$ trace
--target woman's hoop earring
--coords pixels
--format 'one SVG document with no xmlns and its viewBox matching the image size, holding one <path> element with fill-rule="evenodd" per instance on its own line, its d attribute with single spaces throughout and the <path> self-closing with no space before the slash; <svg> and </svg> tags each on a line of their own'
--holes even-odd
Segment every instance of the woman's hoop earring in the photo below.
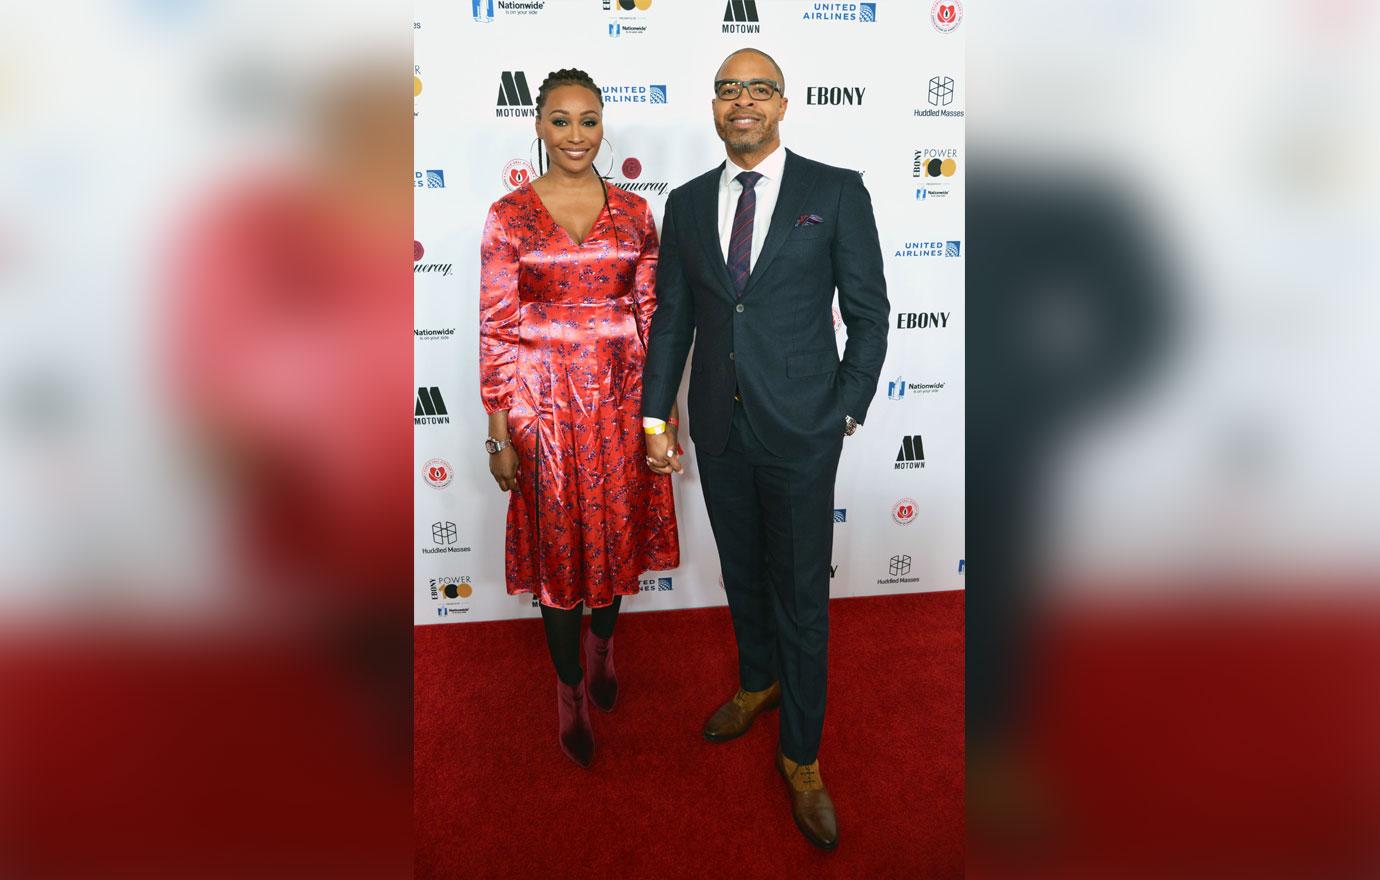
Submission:
<svg viewBox="0 0 1380 880">
<path fill-rule="evenodd" d="M 533 151 L 540 139 L 539 137 L 534 137 L 529 147 L 529 160 L 534 160 L 529 162 L 530 167 L 532 168 L 535 176 L 540 176 L 545 172 L 539 163 L 540 156 L 540 152 Z"/>
<path fill-rule="evenodd" d="M 604 174 L 600 175 L 603 179 L 611 179 L 614 162 L 614 150 L 613 145 L 609 142 L 607 138 L 603 138 L 602 143 L 607 144 L 610 157 L 608 172 Z M 597 167 L 596 169 L 596 174 L 598 174 Z"/>
</svg>

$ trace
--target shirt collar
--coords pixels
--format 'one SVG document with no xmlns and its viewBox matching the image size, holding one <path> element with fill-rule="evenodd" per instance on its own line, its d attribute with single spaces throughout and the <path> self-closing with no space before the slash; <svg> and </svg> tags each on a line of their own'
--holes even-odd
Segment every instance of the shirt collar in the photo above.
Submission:
<svg viewBox="0 0 1380 880">
<path fill-rule="evenodd" d="M 761 174 L 764 179 L 779 183 L 783 174 L 786 157 L 786 149 L 780 145 L 751 170 Z M 725 185 L 733 181 L 738 174 L 744 171 L 749 170 L 737 165 L 732 159 L 727 158 L 723 174 L 723 178 Z"/>
</svg>

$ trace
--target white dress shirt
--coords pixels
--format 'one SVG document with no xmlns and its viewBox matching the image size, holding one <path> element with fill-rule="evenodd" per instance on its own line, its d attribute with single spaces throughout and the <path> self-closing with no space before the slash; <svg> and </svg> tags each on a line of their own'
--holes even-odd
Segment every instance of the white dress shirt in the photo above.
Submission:
<svg viewBox="0 0 1380 880">
<path fill-rule="evenodd" d="M 755 267 L 768 231 L 779 194 L 786 157 L 785 147 L 779 146 L 751 170 L 763 175 L 756 183 L 754 189 L 756 197 L 751 248 L 751 266 Z M 734 178 L 746 169 L 736 165 L 731 158 L 726 161 L 720 180 L 718 194 L 718 224 L 722 252 L 726 262 L 738 203 L 744 187 Z"/>
</svg>

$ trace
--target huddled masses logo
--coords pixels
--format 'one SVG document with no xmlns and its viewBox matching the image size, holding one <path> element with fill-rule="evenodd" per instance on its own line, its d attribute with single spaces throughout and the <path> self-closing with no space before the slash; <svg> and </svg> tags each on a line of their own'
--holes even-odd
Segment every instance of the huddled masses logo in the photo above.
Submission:
<svg viewBox="0 0 1380 880">
<path fill-rule="evenodd" d="M 903 525 L 907 525 L 914 521 L 917 511 L 917 505 L 913 498 L 901 498 L 893 507 L 892 513 L 893 519 L 897 524 Z"/>
<path fill-rule="evenodd" d="M 722 33 L 759 33 L 761 29 L 756 0 L 728 0 L 724 11 Z"/>
<path fill-rule="evenodd" d="M 898 577 L 906 575 L 910 573 L 912 565 L 912 556 L 904 554 L 899 554 L 891 557 L 889 561 L 888 572 L 892 577 Z"/>
<path fill-rule="evenodd" d="M 952 77 L 944 76 L 936 76 L 929 79 L 928 92 L 928 103 L 932 106 L 948 106 L 953 102 L 955 81 Z"/>
<path fill-rule="evenodd" d="M 862 106 L 866 87 L 854 86 L 809 86 L 806 90 L 806 105 L 849 106 Z"/>
<path fill-rule="evenodd" d="M 871 23 L 876 21 L 876 2 L 857 3 L 849 2 L 813 2 L 808 4 L 802 16 L 802 20 L 825 21 L 851 21 Z"/>
<path fill-rule="evenodd" d="M 414 184 L 415 188 L 446 188 L 444 169 L 429 169 L 425 171 L 416 171 L 414 175 Z"/>
<path fill-rule="evenodd" d="M 435 386 L 417 388 L 414 415 L 414 425 L 450 424 L 448 413 L 439 388 Z"/>
<path fill-rule="evenodd" d="M 897 312 L 896 327 L 899 330 L 926 329 L 946 329 L 951 313 L 949 312 Z"/>
<path fill-rule="evenodd" d="M 894 469 L 922 469 L 926 466 L 921 434 L 903 436 L 895 462 Z"/>
<path fill-rule="evenodd" d="M 833 510 L 833 521 L 836 523 L 845 523 L 847 520 L 847 510 L 842 508 Z"/>
<path fill-rule="evenodd" d="M 434 488 L 441 489 L 449 485 L 453 478 L 453 471 L 449 462 L 441 458 L 434 458 L 427 461 L 423 467 L 423 475 L 426 482 Z"/>
<path fill-rule="evenodd" d="M 451 521 L 439 521 L 431 524 L 432 542 L 434 546 L 422 548 L 422 553 L 428 555 L 460 553 L 467 553 L 471 551 L 471 546 L 457 546 L 458 540 L 458 530 L 455 523 Z"/>
<path fill-rule="evenodd" d="M 504 71 L 500 73 L 496 105 L 496 117 L 521 117 L 534 118 L 536 114 L 535 104 L 524 71 Z"/>
<path fill-rule="evenodd" d="M 963 9 L 960 0 L 935 0 L 931 8 L 931 20 L 935 28 L 942 33 L 948 33 L 957 28 L 963 17 Z"/>
</svg>

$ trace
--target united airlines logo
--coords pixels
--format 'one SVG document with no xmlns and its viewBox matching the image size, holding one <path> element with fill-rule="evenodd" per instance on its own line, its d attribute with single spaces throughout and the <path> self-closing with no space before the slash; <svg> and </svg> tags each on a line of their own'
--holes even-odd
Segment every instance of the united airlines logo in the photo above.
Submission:
<svg viewBox="0 0 1380 880">
<path fill-rule="evenodd" d="M 657 104 L 667 104 L 667 88 L 665 84 L 653 84 L 649 87 L 650 91 L 650 103 Z"/>
<path fill-rule="evenodd" d="M 945 243 L 945 256 L 953 258 L 960 257 L 961 242 L 957 240 L 947 240 Z"/>
<path fill-rule="evenodd" d="M 673 591 L 673 579 L 668 576 L 666 577 L 661 577 L 641 578 L 639 584 L 640 590 L 645 592 L 650 591 Z"/>
<path fill-rule="evenodd" d="M 727 0 L 723 18 L 722 33 L 760 33 L 761 27 L 755 0 Z"/>
<path fill-rule="evenodd" d="M 424 171 L 416 171 L 414 175 L 414 184 L 415 188 L 446 188 L 444 169 L 429 169 Z"/>
<path fill-rule="evenodd" d="M 521 71 L 503 71 L 500 76 L 496 108 L 496 117 L 523 117 L 532 118 L 536 116 L 536 111 L 525 73 Z"/>
<path fill-rule="evenodd" d="M 449 424 L 450 421 L 446 407 L 438 386 L 418 387 L 414 413 L 414 425 L 426 425 Z"/>
<path fill-rule="evenodd" d="M 871 23 L 876 21 L 876 3 L 828 2 L 813 2 L 808 4 L 802 16 L 802 20 L 813 21 L 845 21 Z"/>
<path fill-rule="evenodd" d="M 631 84 L 629 85 L 606 85 L 601 87 L 601 93 L 605 104 L 621 104 L 634 103 L 667 104 L 667 86 L 663 84 L 651 84 L 645 85 Z"/>
<path fill-rule="evenodd" d="M 834 523 L 845 523 L 847 520 L 847 509 L 833 509 L 833 519 Z"/>
</svg>

